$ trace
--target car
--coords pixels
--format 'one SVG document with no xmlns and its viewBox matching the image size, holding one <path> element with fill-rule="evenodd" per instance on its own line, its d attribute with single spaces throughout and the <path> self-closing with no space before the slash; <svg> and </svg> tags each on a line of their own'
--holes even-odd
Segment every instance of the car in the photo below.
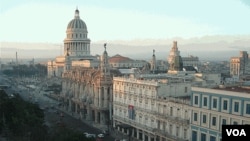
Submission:
<svg viewBox="0 0 250 141">
<path fill-rule="evenodd" d="M 104 136 L 104 134 L 98 134 L 99 139 L 100 138 L 103 138 Z"/>
<path fill-rule="evenodd" d="M 96 135 L 94 134 L 87 134 L 86 137 L 89 138 L 96 138 Z"/>
<path fill-rule="evenodd" d="M 104 130 L 103 129 L 102 134 L 107 135 L 109 135 L 109 131 L 108 130 Z"/>
<path fill-rule="evenodd" d="M 82 133 L 86 136 L 85 137 L 89 134 L 86 132 Z"/>
</svg>

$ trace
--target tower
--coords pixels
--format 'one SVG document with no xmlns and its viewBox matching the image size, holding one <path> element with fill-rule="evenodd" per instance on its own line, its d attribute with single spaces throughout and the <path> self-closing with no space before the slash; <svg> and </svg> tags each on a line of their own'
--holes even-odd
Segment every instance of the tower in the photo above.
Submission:
<svg viewBox="0 0 250 141">
<path fill-rule="evenodd" d="M 183 67 L 183 64 L 182 59 L 180 55 L 180 51 L 178 49 L 177 45 L 177 41 L 173 41 L 173 46 L 171 50 L 168 58 L 169 70 L 172 71 L 182 71 Z"/>
<path fill-rule="evenodd" d="M 101 71 L 101 76 L 110 76 L 110 69 L 108 59 L 108 54 L 106 50 L 107 43 L 104 43 L 104 51 L 101 57 L 101 63 L 100 61 Z"/>
<path fill-rule="evenodd" d="M 150 66 L 151 64 L 150 71 L 153 73 L 155 73 L 157 65 L 156 64 L 155 50 L 153 50 L 153 54 L 152 57 L 151 62 Z"/>
</svg>

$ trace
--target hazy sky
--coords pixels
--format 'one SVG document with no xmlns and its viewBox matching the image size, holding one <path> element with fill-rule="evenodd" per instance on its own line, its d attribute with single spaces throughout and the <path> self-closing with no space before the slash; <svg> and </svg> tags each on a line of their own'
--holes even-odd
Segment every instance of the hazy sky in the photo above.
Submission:
<svg viewBox="0 0 250 141">
<path fill-rule="evenodd" d="M 165 38 L 181 37 L 183 38 L 198 37 L 206 35 L 249 35 L 250 31 L 250 0 L 74 0 L 45 0 L 41 1 L 27 0 L 0 0 L 0 41 L 31 42 L 44 42 L 63 43 L 68 22 L 74 18 L 74 10 L 78 7 L 81 19 L 87 24 L 89 38 L 93 41 L 106 40 L 124 40 L 139 39 L 154 38 L 152 39 Z"/>
</svg>

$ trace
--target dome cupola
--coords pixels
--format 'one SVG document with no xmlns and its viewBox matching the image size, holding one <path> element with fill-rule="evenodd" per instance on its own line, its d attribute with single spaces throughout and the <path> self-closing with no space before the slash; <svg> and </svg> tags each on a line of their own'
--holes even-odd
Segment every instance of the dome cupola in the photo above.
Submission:
<svg viewBox="0 0 250 141">
<path fill-rule="evenodd" d="M 84 21 L 80 19 L 79 10 L 77 9 L 76 8 L 75 13 L 74 19 L 73 19 L 68 23 L 67 30 L 78 29 L 83 29 L 87 31 L 87 27 Z"/>
</svg>

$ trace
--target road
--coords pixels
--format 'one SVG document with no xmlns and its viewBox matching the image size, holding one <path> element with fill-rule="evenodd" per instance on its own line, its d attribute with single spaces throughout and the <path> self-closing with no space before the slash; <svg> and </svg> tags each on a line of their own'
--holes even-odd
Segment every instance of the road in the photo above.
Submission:
<svg viewBox="0 0 250 141">
<path fill-rule="evenodd" d="M 14 82 L 12 81 L 10 82 L 12 86 L 13 87 L 6 89 L 6 91 L 9 95 L 15 93 L 19 93 L 19 94 L 24 100 L 32 102 L 37 103 L 41 109 L 44 109 L 45 117 L 45 123 L 50 127 L 52 126 L 63 125 L 68 128 L 79 131 L 83 133 L 86 132 L 92 134 L 96 134 L 96 136 L 102 132 L 100 130 L 88 125 L 76 118 L 72 116 L 67 112 L 63 111 L 62 109 L 58 107 L 58 101 L 52 99 L 46 96 L 42 93 L 41 88 L 43 84 L 42 83 L 36 83 L 39 85 L 35 85 L 35 89 L 26 88 L 25 85 L 19 82 Z M 116 139 L 111 136 L 106 136 L 101 140 L 106 141 L 113 141 Z M 2 74 L 0 74 L 1 78 L 0 81 L 3 85 L 4 84 L 10 81 L 6 81 L 6 76 L 2 76 Z M 64 117 L 60 117 L 61 113 L 63 113 Z"/>
</svg>

